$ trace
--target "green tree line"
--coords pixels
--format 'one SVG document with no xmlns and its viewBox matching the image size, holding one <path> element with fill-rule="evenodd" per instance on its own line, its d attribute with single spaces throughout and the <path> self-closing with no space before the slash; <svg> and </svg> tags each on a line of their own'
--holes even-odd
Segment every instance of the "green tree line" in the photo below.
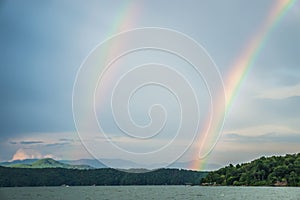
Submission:
<svg viewBox="0 0 300 200">
<path fill-rule="evenodd" d="M 129 173 L 109 168 L 99 169 L 89 169 L 83 170 L 75 169 L 53 168 L 32 169 L 24 168 L 18 168 L 0 167 L 0 187 L 29 186 L 53 186 L 68 185 L 72 186 L 95 185 L 175 185 L 194 184 L 199 185 L 203 177 L 207 175 L 207 173 L 187 170 L 171 169 L 160 169 L 145 173 Z"/>
<path fill-rule="evenodd" d="M 252 186 L 270 186 L 274 185 L 283 186 L 300 186 L 300 153 L 296 154 L 282 156 L 262 157 L 249 163 L 239 164 L 235 166 L 231 164 L 227 166 L 216 171 L 210 172 L 206 177 L 201 180 L 204 185 L 232 185 L 239 186 L 243 185 Z"/>
</svg>

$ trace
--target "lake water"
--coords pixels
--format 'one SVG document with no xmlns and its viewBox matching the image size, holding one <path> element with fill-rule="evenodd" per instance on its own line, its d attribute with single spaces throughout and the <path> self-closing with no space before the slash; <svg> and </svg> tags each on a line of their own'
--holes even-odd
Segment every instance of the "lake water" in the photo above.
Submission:
<svg viewBox="0 0 300 200">
<path fill-rule="evenodd" d="M 231 200 L 238 199 L 247 200 L 274 199 L 285 199 L 300 200 L 300 188 L 292 187 L 222 187 L 180 186 L 79 186 L 73 187 L 24 187 L 4 188 L 0 188 L 0 200 L 36 200 L 34 199 L 42 200 L 61 200 L 65 199 L 76 200 L 111 199 L 121 199 L 128 200 L 134 199 L 138 200 L 143 199 L 196 199 L 208 199 L 212 200 L 217 199 Z"/>
</svg>

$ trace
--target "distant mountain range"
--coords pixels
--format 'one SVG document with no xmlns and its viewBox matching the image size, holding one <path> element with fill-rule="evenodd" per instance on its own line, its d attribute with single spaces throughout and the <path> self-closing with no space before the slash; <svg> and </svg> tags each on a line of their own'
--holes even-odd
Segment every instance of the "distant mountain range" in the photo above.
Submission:
<svg viewBox="0 0 300 200">
<path fill-rule="evenodd" d="M 4 162 L 0 163 L 0 166 L 12 167 L 25 168 L 66 168 L 81 169 L 100 168 L 104 168 L 111 167 L 121 169 L 142 169 L 140 168 L 147 169 L 154 169 L 158 168 L 163 164 L 142 165 L 131 161 L 120 159 L 101 159 L 104 163 L 108 164 L 108 166 L 96 159 L 90 159 L 68 160 L 60 160 L 56 161 L 50 158 L 44 159 L 34 159 L 16 160 L 9 162 Z M 187 162 L 176 162 L 167 167 L 171 168 L 188 169 L 192 165 L 193 161 Z M 216 164 L 208 164 L 207 167 L 209 170 L 213 170 L 221 168 L 223 166 Z"/>
<path fill-rule="evenodd" d="M 75 169 L 90 169 L 94 168 L 88 165 L 73 165 L 60 162 L 50 158 L 39 159 L 41 160 L 32 159 L 20 161 L 17 161 L 2 163 L 0 165 L 8 167 L 17 168 L 56 168 Z"/>
</svg>

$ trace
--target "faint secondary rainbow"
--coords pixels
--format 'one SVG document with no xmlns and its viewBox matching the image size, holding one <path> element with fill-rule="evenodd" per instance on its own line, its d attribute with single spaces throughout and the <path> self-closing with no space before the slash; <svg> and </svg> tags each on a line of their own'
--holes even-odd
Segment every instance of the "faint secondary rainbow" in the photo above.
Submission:
<svg viewBox="0 0 300 200">
<path fill-rule="evenodd" d="M 136 4 L 133 0 L 126 2 L 121 6 L 119 11 L 114 20 L 113 21 L 111 28 L 107 33 L 107 37 L 110 38 L 124 31 L 130 30 L 134 27 L 139 15 L 142 10 L 140 4 Z M 102 58 L 110 62 L 109 58 L 114 57 L 115 52 L 125 44 L 119 43 L 115 43 L 115 44 L 111 46 L 104 52 L 103 53 Z M 109 73 L 104 74 L 107 78 L 106 80 L 109 82 L 116 77 L 117 69 L 111 68 L 110 69 Z M 97 106 L 100 111 L 104 105 L 105 107 L 105 104 L 101 101 L 102 97 L 98 97 L 97 100 Z M 101 94 L 106 97 L 108 96 L 109 91 L 109 87 L 103 87 L 102 89 L 101 87 L 102 92 Z"/>
<path fill-rule="evenodd" d="M 266 19 L 256 34 L 248 43 L 241 55 L 235 62 L 228 75 L 224 80 L 225 88 L 226 99 L 225 106 L 225 115 L 229 111 L 242 84 L 249 71 L 255 62 L 262 49 L 265 45 L 268 38 L 273 29 L 277 26 L 283 17 L 291 7 L 295 4 L 296 0 L 277 0 L 277 1 L 272 8 L 269 13 Z M 199 150 L 197 153 L 197 159 L 192 163 L 191 169 L 203 169 L 206 163 L 205 162 L 206 156 L 200 159 L 199 156 L 204 149 L 205 148 L 210 148 L 206 145 L 211 145 L 216 143 L 217 139 L 214 137 L 219 137 L 219 134 L 215 132 L 217 132 L 223 124 L 223 119 L 222 117 L 224 113 L 220 114 L 217 121 L 209 125 L 203 130 L 210 130 L 205 132 L 201 137 L 199 141 Z M 224 102 L 216 102 L 214 105 L 214 109 L 218 108 L 218 104 L 222 103 Z"/>
<path fill-rule="evenodd" d="M 116 13 L 114 19 L 111 19 L 112 22 L 109 27 L 102 27 L 105 32 L 104 38 L 110 38 L 119 33 L 123 31 L 129 30 L 135 26 L 137 20 L 139 15 L 142 10 L 141 5 L 136 3 L 132 0 L 124 1 L 122 5 L 118 5 L 119 9 L 116 9 Z M 113 56 L 116 50 L 126 44 L 120 43 L 117 44 L 113 45 L 103 51 L 103 55 L 100 55 L 103 60 L 109 61 L 109 58 Z M 96 106 L 98 110 L 102 109 L 107 105 L 103 102 L 105 98 L 98 97 Z M 83 118 L 86 118 L 86 126 L 91 127 L 93 126 L 88 119 L 91 117 L 89 111 L 85 112 L 82 112 Z M 114 68 L 107 76 L 108 83 L 115 78 L 116 74 L 116 70 Z M 108 92 L 109 87 L 103 87 L 101 91 L 104 97 L 108 96 L 109 90 Z M 93 85 L 92 81 L 86 85 L 86 88 L 96 89 L 97 86 Z M 86 104 L 90 104 L 91 99 L 90 98 Z M 97 47 L 96 47 L 89 53 L 92 53 Z M 94 73 L 99 73 L 96 69 Z M 102 8 L 105 9 L 105 7 Z M 73 90 L 74 93 L 74 87 Z"/>
</svg>

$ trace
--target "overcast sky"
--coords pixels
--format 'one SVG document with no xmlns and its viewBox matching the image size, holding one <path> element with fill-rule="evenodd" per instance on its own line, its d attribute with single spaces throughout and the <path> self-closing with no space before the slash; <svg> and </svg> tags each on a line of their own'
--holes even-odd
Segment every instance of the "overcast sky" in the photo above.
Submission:
<svg viewBox="0 0 300 200">
<path fill-rule="evenodd" d="M 24 158 L 39 158 L 49 156 L 58 159 L 76 159 L 92 157 L 83 146 L 79 139 L 73 119 L 72 106 L 72 92 L 77 72 L 90 51 L 113 34 L 134 28 L 157 27 L 172 29 L 185 34 L 192 38 L 204 47 L 215 63 L 224 79 L 230 77 L 230 70 L 253 36 L 258 32 L 261 25 L 276 2 L 272 0 L 262 1 L 258 0 L 250 1 L 237 0 L 221 1 L 197 1 L 117 1 L 32 1 L 5 0 L 0 2 L 0 56 L 1 60 L 0 87 L 1 94 L 0 103 L 0 161 Z M 263 155 L 294 153 L 300 151 L 300 7 L 300 1 L 297 1 L 276 25 L 267 38 L 261 51 L 243 82 L 228 114 L 219 141 L 207 159 L 208 163 L 226 164 L 244 162 Z M 178 111 L 176 107 L 176 99 L 160 88 L 147 88 L 134 96 L 133 102 L 145 102 L 135 107 L 131 102 L 132 116 L 141 126 L 150 121 L 145 113 L 150 104 L 157 101 L 153 96 L 160 96 L 170 112 L 165 128 L 171 128 L 161 137 L 157 137 L 152 147 L 157 149 L 161 141 L 170 139 L 179 122 Z M 198 84 L 191 71 L 183 71 L 189 66 L 162 53 L 144 52 L 135 56 L 139 58 L 138 64 L 165 61 L 167 65 L 177 64 L 177 69 L 188 76 L 196 92 L 206 87 Z M 120 131 L 113 127 L 111 114 L 105 108 L 97 113 L 106 131 L 113 135 Z M 194 160 L 198 147 L 195 143 L 182 158 L 183 161 Z M 133 151 L 144 151 L 140 145 L 133 145 L 120 136 L 121 142 Z M 163 153 L 154 162 L 163 162 L 169 156 Z M 103 157 L 119 158 L 117 154 L 103 153 Z M 205 110 L 207 103 L 204 99 L 199 105 L 201 111 Z M 112 90 L 115 82 L 106 82 L 108 90 Z M 102 101 L 109 101 L 104 94 L 100 94 Z M 205 95 L 197 93 L 200 98 L 206 99 Z M 178 138 L 175 144 L 180 145 Z M 163 73 L 158 76 L 163 77 Z"/>
</svg>

